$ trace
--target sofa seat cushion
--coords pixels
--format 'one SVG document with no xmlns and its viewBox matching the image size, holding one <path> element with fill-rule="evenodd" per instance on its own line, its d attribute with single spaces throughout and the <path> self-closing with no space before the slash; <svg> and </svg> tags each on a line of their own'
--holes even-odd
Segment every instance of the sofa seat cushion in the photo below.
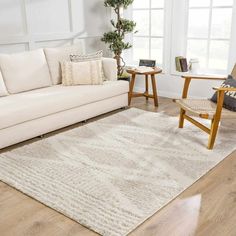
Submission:
<svg viewBox="0 0 236 236">
<path fill-rule="evenodd" d="M 40 88 L 47 87 L 52 85 L 49 70 L 46 59 L 44 53 L 42 49 L 37 50 L 24 52 L 20 53 L 12 54 L 0 54 L 0 65 L 2 73 L 7 89 L 10 94 L 13 94 Z"/>
<path fill-rule="evenodd" d="M 35 90 L 18 94 L 11 95 L 0 99 L 0 111 L 1 109 L 0 118 L 0 129 L 2 129 L 32 120 L 74 108 L 120 95 L 128 92 L 129 88 L 129 84 L 125 81 L 107 81 L 102 85 L 94 85 L 72 86 L 68 86 L 58 85 L 46 88 L 40 89 Z"/>
</svg>

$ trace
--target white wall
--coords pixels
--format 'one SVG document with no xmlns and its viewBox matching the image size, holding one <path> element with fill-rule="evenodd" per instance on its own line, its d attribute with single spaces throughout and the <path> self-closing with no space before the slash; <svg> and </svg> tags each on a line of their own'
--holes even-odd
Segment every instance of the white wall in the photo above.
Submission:
<svg viewBox="0 0 236 236">
<path fill-rule="evenodd" d="M 100 40 L 101 35 L 108 30 L 108 23 L 110 19 L 110 10 L 105 8 L 103 0 L 0 0 L 0 53 L 13 53 L 43 47 L 51 47 L 71 44 L 77 40 L 83 40 L 84 42 L 85 50 L 88 52 L 104 48 L 104 44 Z"/>
<path fill-rule="evenodd" d="M 182 94 L 182 91 L 184 83 L 184 79 L 181 78 L 181 76 L 172 75 L 168 73 L 164 73 L 166 74 L 157 75 L 156 78 L 157 87 L 159 95 L 160 96 L 172 98 L 180 98 Z M 222 83 L 217 81 L 197 80 L 192 80 L 189 91 L 189 97 L 194 98 L 209 98 L 213 95 L 215 91 L 211 87 L 218 86 Z M 144 92 L 145 88 L 144 79 L 140 77 L 136 80 L 135 92 Z M 150 88 L 151 86 L 151 81 L 150 83 Z"/>
<path fill-rule="evenodd" d="M 87 52 L 94 51 L 100 49 L 105 49 L 104 44 L 100 42 L 100 38 L 103 33 L 109 29 L 109 22 L 111 14 L 111 10 L 105 8 L 102 0 L 0 0 L 0 53 L 11 53 L 35 49 L 35 48 L 61 46 L 73 43 L 77 40 L 83 40 Z M 176 42 L 174 37 L 175 33 L 170 21 L 170 15 L 175 15 L 171 4 L 167 4 L 170 5 L 168 14 L 166 14 L 166 23 L 167 35 L 165 47 L 165 52 L 167 56 L 165 59 L 165 74 L 158 76 L 157 82 L 158 86 L 159 94 L 163 96 L 174 97 L 180 96 L 183 84 L 183 80 L 178 76 L 172 75 L 170 65 L 170 58 L 174 58 L 171 54 L 171 49 Z M 209 97 L 212 92 L 211 87 L 220 83 L 198 82 L 193 82 L 190 91 L 190 95 L 194 97 Z M 144 89 L 144 81 L 141 77 L 137 82 L 135 90 L 140 91 Z M 179 17 L 179 12 L 177 12 L 176 17 Z M 173 0 L 176 4 L 178 2 Z M 172 2 L 172 0 L 166 2 Z"/>
</svg>

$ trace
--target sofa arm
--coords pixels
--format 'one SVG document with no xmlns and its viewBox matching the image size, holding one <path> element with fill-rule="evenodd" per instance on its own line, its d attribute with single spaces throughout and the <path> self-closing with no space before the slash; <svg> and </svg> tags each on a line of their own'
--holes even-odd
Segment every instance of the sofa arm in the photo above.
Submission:
<svg viewBox="0 0 236 236">
<path fill-rule="evenodd" d="M 117 63 L 115 59 L 111 58 L 102 58 L 102 59 L 104 74 L 107 80 L 112 81 L 118 80 L 117 79 Z"/>
</svg>

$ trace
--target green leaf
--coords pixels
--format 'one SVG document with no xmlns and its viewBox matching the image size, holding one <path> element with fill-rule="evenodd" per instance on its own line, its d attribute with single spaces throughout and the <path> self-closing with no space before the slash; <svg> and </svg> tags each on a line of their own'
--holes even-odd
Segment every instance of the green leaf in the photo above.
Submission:
<svg viewBox="0 0 236 236">
<path fill-rule="evenodd" d="M 122 7 L 126 8 L 133 3 L 134 0 L 105 0 L 104 3 L 104 4 L 106 7 L 110 7 L 117 8 L 118 6 L 118 8 Z"/>
<path fill-rule="evenodd" d="M 125 41 L 125 35 L 131 33 L 135 33 L 138 31 L 135 31 L 136 24 L 135 22 L 121 17 L 120 13 L 121 8 L 122 8 L 126 9 L 128 6 L 132 4 L 134 0 L 104 0 L 104 3 L 105 7 L 109 7 L 113 8 L 117 17 L 116 21 L 113 18 L 110 22 L 114 29 L 113 31 L 110 31 L 104 34 L 100 41 L 102 41 L 106 43 L 111 51 L 115 54 L 115 58 L 117 59 L 118 68 L 118 72 L 119 76 L 122 73 L 124 64 L 125 64 L 122 58 L 121 59 L 121 55 L 123 51 L 131 48 L 133 46 L 129 43 Z"/>
</svg>

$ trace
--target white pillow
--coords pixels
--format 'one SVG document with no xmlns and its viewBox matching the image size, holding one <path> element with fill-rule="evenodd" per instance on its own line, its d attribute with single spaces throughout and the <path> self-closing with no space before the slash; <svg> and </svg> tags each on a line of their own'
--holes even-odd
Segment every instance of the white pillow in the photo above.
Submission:
<svg viewBox="0 0 236 236">
<path fill-rule="evenodd" d="M 117 63 L 116 59 L 110 58 L 102 58 L 103 68 L 105 78 L 110 81 L 116 81 L 117 79 Z"/>
<path fill-rule="evenodd" d="M 45 87 L 51 86 L 51 82 L 50 75 L 46 60 L 44 53 L 42 49 L 20 53 L 14 54 L 0 54 L 0 66 L 2 70 L 2 74 L 7 88 L 8 92 L 12 94 L 30 90 Z"/>
<path fill-rule="evenodd" d="M 102 61 L 100 60 L 96 60 L 92 61 L 78 62 L 73 62 L 65 61 L 61 63 L 62 71 L 62 84 L 66 86 L 79 85 L 99 85 L 103 84 L 102 65 Z"/>
<path fill-rule="evenodd" d="M 83 48 L 81 43 L 66 47 L 50 48 L 45 48 L 44 50 L 48 64 L 51 76 L 52 82 L 54 85 L 62 83 L 62 79 L 60 62 L 65 61 L 69 61 L 70 59 L 70 55 L 73 54 L 82 54 L 83 52 Z"/>
<path fill-rule="evenodd" d="M 7 90 L 6 89 L 4 81 L 0 70 L 0 97 L 3 96 L 7 96 L 8 94 Z"/>
</svg>

